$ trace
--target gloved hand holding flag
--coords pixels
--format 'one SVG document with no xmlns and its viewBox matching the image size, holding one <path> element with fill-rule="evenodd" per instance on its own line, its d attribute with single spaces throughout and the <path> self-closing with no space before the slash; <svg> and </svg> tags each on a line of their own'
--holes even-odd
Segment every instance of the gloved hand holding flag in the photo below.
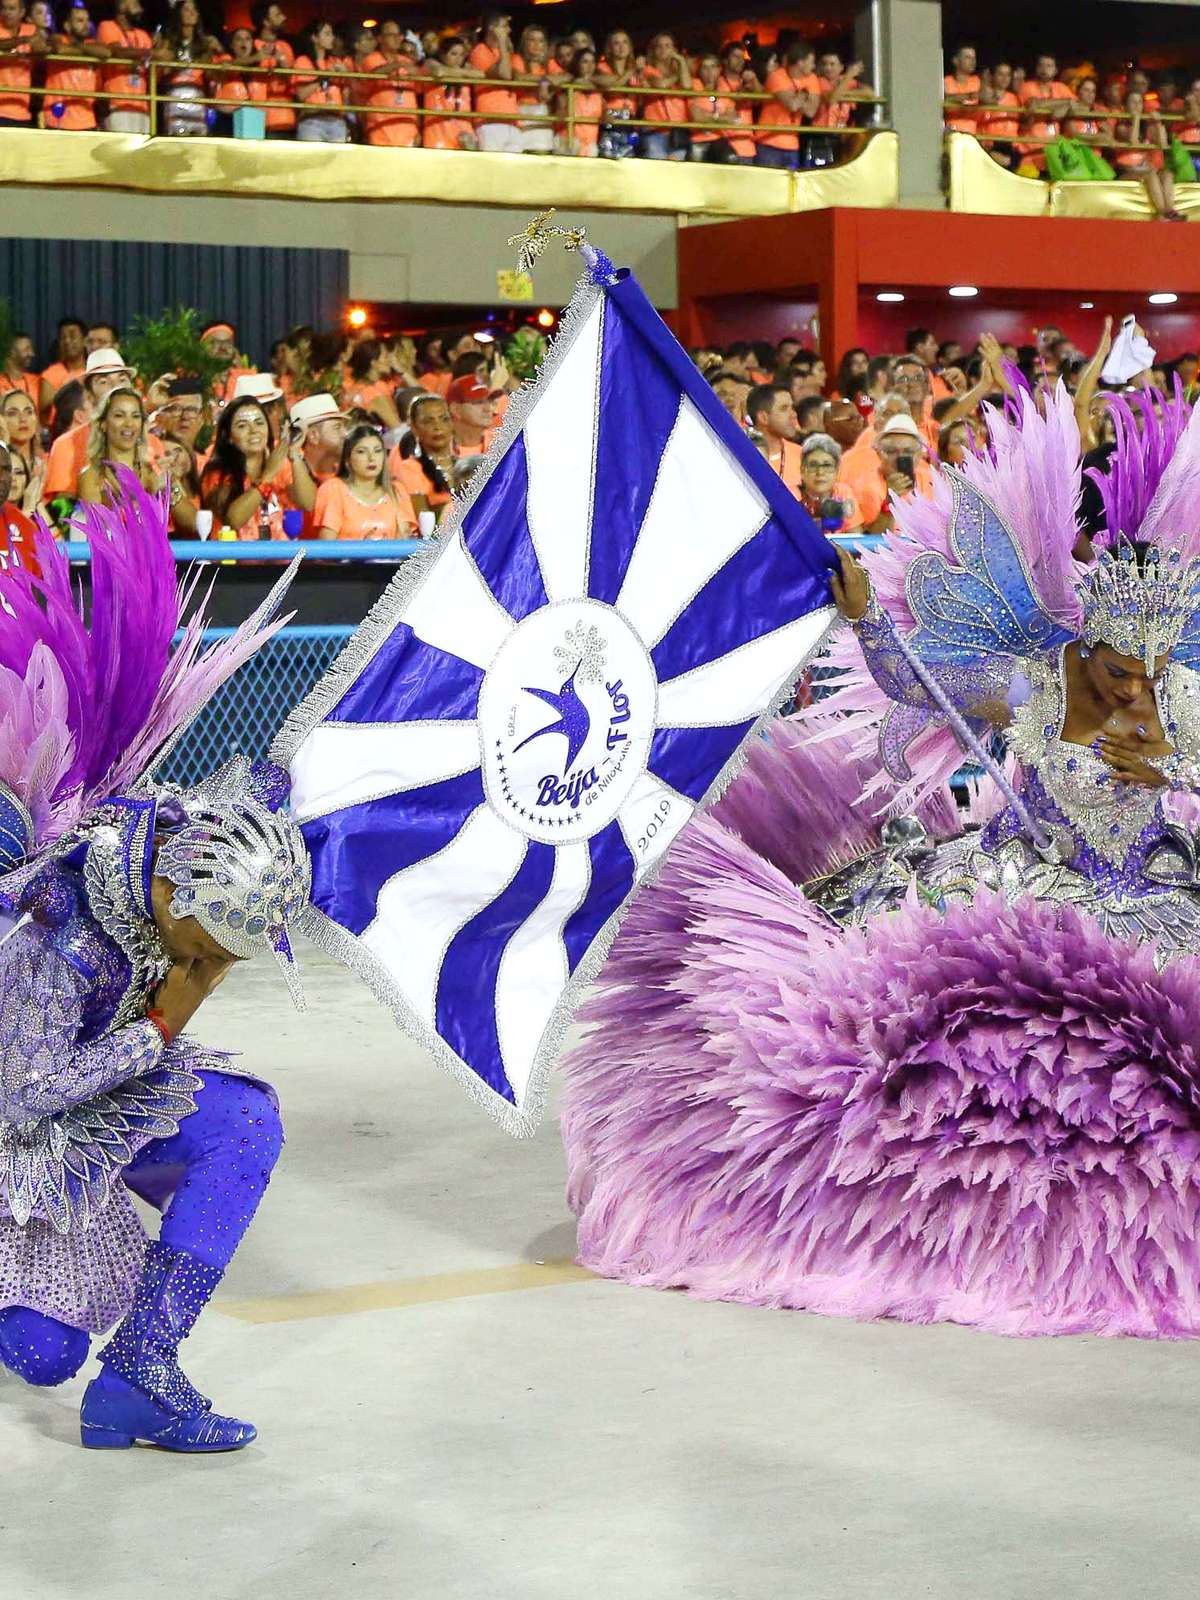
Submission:
<svg viewBox="0 0 1200 1600">
<path fill-rule="evenodd" d="M 719 403 L 632 278 L 585 245 L 589 266 L 534 387 L 515 397 L 499 435 L 440 540 L 402 570 L 324 679 L 285 725 L 272 755 L 292 769 L 293 807 L 311 852 L 315 885 L 305 931 L 360 975 L 436 1058 L 458 1075 L 512 1133 L 532 1132 L 541 1109 L 547 1074 L 576 1001 L 601 964 L 630 897 L 695 811 L 718 796 L 733 775 L 741 748 L 786 696 L 829 628 L 831 550 L 808 515 Z"/>
</svg>

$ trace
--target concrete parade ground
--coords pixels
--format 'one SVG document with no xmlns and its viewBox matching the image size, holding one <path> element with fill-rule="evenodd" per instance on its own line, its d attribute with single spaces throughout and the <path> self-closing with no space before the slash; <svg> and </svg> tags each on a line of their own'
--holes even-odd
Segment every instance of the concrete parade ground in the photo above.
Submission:
<svg viewBox="0 0 1200 1600">
<path fill-rule="evenodd" d="M 866 1325 L 717 1304 L 600 1281 L 576 1268 L 556 1120 L 531 1141 L 511 1141 L 409 1043 L 351 976 L 305 950 L 310 1011 L 295 1015 L 268 962 L 238 970 L 198 1017 L 198 1036 L 235 1049 L 279 1090 L 289 1142 L 260 1214 L 218 1296 L 182 1350 L 184 1368 L 218 1408 L 255 1421 L 261 1438 L 239 1456 L 177 1457 L 148 1449 L 87 1453 L 78 1446 L 77 1403 L 93 1364 L 63 1389 L 38 1392 L 0 1374 L 0 1597 L 24 1600 L 590 1600 L 1170 1600 L 1195 1593 L 1200 1531 L 1195 1475 L 1200 1409 L 1192 1345 L 1097 1339 L 1005 1340 L 949 1326 Z"/>
</svg>

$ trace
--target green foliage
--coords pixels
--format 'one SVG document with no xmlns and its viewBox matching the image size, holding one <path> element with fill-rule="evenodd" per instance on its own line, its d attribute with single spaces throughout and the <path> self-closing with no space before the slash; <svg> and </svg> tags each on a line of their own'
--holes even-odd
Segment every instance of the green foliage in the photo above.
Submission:
<svg viewBox="0 0 1200 1600">
<path fill-rule="evenodd" d="M 156 318 L 140 315 L 135 318 L 131 329 L 122 340 L 122 355 L 147 386 L 165 374 L 185 375 L 200 380 L 206 396 L 210 395 L 215 382 L 227 373 L 230 363 L 216 356 L 201 338 L 203 323 L 197 310 L 180 306 Z"/>
<path fill-rule="evenodd" d="M 546 352 L 547 338 L 532 327 L 522 327 L 515 332 L 506 344 L 504 351 L 505 361 L 511 373 L 523 382 L 534 378 Z"/>
</svg>

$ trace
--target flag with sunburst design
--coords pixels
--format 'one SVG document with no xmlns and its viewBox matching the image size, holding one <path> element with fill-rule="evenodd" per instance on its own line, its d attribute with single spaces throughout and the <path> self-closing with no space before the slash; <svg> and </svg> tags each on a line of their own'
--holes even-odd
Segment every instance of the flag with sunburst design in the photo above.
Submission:
<svg viewBox="0 0 1200 1600">
<path fill-rule="evenodd" d="M 320 685 L 292 716 L 273 752 L 292 770 L 293 806 L 313 859 L 314 891 L 307 931 L 367 981 L 407 1028 L 515 1133 L 531 1132 L 541 1110 L 546 1077 L 581 989 L 597 971 L 629 900 L 685 823 L 729 782 L 741 748 L 786 696 L 828 630 L 830 549 L 819 530 L 716 398 L 631 277 L 590 251 L 589 266 L 534 387 L 516 397 L 485 462 L 432 550 L 404 568 Z"/>
</svg>

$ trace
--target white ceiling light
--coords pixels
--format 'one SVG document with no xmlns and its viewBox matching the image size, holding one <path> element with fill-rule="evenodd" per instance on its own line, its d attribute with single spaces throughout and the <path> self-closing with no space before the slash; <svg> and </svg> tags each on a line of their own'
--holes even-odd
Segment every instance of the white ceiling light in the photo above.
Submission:
<svg viewBox="0 0 1200 1600">
<path fill-rule="evenodd" d="M 902 303 L 905 299 L 905 295 L 897 291 L 880 291 L 876 297 L 877 301 L 881 303 Z"/>
<path fill-rule="evenodd" d="M 1089 310 L 1094 309 L 1094 302 L 1087 301 L 1089 302 L 1080 302 L 1079 309 Z"/>
<path fill-rule="evenodd" d="M 1178 299 L 1178 295 L 1174 292 L 1165 291 L 1152 293 L 1148 297 L 1149 304 L 1160 305 L 1168 305 L 1176 303 Z"/>
<path fill-rule="evenodd" d="M 976 297 L 979 292 L 977 288 L 973 286 L 963 285 L 957 285 L 949 288 L 948 292 L 951 297 L 964 299 Z"/>
</svg>

